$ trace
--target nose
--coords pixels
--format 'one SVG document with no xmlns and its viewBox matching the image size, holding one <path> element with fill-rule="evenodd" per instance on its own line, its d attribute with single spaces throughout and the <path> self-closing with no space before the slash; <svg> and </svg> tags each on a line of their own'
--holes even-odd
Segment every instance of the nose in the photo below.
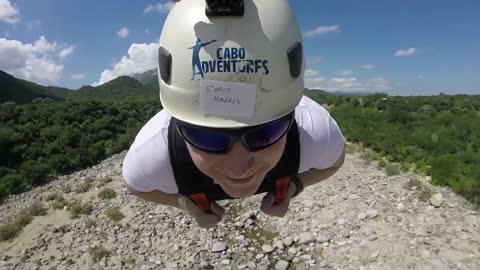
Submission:
<svg viewBox="0 0 480 270">
<path fill-rule="evenodd" d="M 251 170 L 254 166 L 255 159 L 251 152 L 246 148 L 239 142 L 233 144 L 231 150 L 226 155 L 224 162 L 224 170 L 227 176 L 234 178 L 244 178 L 250 176 Z"/>
</svg>

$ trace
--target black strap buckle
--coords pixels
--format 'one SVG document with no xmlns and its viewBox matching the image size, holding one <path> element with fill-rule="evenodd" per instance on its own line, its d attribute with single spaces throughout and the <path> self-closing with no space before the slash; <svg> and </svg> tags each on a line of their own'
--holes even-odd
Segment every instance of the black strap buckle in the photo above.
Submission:
<svg viewBox="0 0 480 270">
<path fill-rule="evenodd" d="M 206 7 L 205 12 L 208 17 L 234 16 L 240 17 L 244 15 L 244 0 L 206 0 Z"/>
</svg>

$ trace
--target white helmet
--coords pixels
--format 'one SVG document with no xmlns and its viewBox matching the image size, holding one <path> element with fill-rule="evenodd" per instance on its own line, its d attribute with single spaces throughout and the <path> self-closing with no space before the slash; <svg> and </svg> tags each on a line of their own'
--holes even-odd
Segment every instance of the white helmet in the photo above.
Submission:
<svg viewBox="0 0 480 270">
<path fill-rule="evenodd" d="M 201 0 L 182 0 L 173 7 L 167 18 L 160 38 L 159 59 L 159 69 L 160 97 L 163 107 L 174 117 L 182 121 L 205 127 L 231 128 L 258 125 L 277 119 L 293 111 L 301 99 L 304 88 L 304 59 L 301 33 L 297 20 L 290 7 L 287 0 L 217 0 L 207 0 L 208 4 Z"/>
</svg>

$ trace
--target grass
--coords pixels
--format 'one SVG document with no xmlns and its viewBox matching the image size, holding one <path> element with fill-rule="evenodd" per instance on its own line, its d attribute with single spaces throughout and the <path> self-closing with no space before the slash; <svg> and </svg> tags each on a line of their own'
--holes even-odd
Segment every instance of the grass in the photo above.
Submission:
<svg viewBox="0 0 480 270">
<path fill-rule="evenodd" d="M 18 236 L 22 229 L 26 226 L 32 221 L 34 216 L 42 216 L 47 214 L 47 210 L 40 201 L 36 201 L 28 207 L 20 211 L 17 215 L 13 217 L 13 221 L 4 225 L 0 226 L 0 241 L 4 241 L 12 239 Z"/>
<path fill-rule="evenodd" d="M 61 210 L 62 209 L 66 206 L 67 206 L 67 203 L 64 197 L 62 196 L 59 197 L 58 196 L 52 204 L 52 207 L 57 210 Z"/>
<path fill-rule="evenodd" d="M 80 184 L 76 187 L 75 192 L 78 194 L 88 192 L 92 187 L 92 180 L 88 179 L 87 179 L 82 183 Z"/>
<path fill-rule="evenodd" d="M 419 192 L 419 199 L 424 202 L 430 201 L 429 200 L 434 193 L 434 191 L 430 186 L 425 183 L 424 183 L 418 179 L 410 179 L 407 183 L 405 187 L 410 190 L 411 190 L 415 187 Z"/>
<path fill-rule="evenodd" d="M 91 257 L 94 262 L 97 262 L 105 258 L 110 256 L 110 251 L 105 248 L 102 246 L 97 246 L 89 249 L 89 253 Z"/>
<path fill-rule="evenodd" d="M 385 164 L 386 173 L 388 176 L 399 175 L 401 174 L 401 165 L 397 163 L 393 163 L 387 162 Z"/>
<path fill-rule="evenodd" d="M 81 202 L 75 201 L 70 204 L 69 203 L 68 209 L 69 209 L 71 214 L 70 215 L 71 218 L 74 219 L 78 218 L 81 215 L 87 215 L 91 213 L 93 209 L 93 206 L 89 203 L 82 204 Z"/>
<path fill-rule="evenodd" d="M 111 219 L 111 220 L 115 222 L 119 222 L 120 220 L 124 218 L 124 216 L 116 206 L 115 208 L 111 208 L 106 210 L 105 213 L 107 217 Z"/>
<path fill-rule="evenodd" d="M 105 178 L 104 178 L 99 181 L 99 185 L 100 187 L 104 186 L 113 181 L 112 178 L 108 177 L 107 177 Z"/>
<path fill-rule="evenodd" d="M 105 200 L 112 199 L 116 197 L 116 195 L 115 191 L 109 188 L 104 188 L 103 190 L 98 193 L 98 198 Z"/>
</svg>

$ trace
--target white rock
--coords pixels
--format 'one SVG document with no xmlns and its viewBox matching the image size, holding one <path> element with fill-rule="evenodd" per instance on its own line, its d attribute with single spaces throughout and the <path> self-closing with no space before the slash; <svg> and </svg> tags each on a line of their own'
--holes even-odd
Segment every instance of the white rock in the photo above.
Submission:
<svg viewBox="0 0 480 270">
<path fill-rule="evenodd" d="M 346 220 L 344 219 L 338 219 L 337 222 L 338 225 L 344 225 L 346 222 Z"/>
<path fill-rule="evenodd" d="M 406 210 L 405 205 L 403 203 L 399 203 L 397 206 L 397 210 L 401 212 L 405 212 Z"/>
<path fill-rule="evenodd" d="M 260 253 L 258 254 L 257 254 L 255 258 L 258 260 L 262 259 L 265 255 L 266 254 Z"/>
<path fill-rule="evenodd" d="M 273 245 L 274 247 L 279 249 L 282 250 L 284 249 L 284 243 L 283 245 L 282 241 L 278 240 L 276 241 L 275 241 Z"/>
<path fill-rule="evenodd" d="M 287 237 L 282 241 L 284 245 L 288 247 L 292 245 L 293 243 L 293 238 L 290 236 Z"/>
<path fill-rule="evenodd" d="M 262 249 L 265 253 L 270 253 L 275 249 L 270 245 L 264 245 L 263 244 Z"/>
<path fill-rule="evenodd" d="M 315 241 L 315 239 L 314 235 L 310 232 L 304 232 L 300 234 L 299 244 L 307 244 L 311 242 Z"/>
<path fill-rule="evenodd" d="M 436 193 L 438 194 L 434 194 L 430 199 L 430 204 L 437 208 L 440 207 L 443 201 L 443 195 L 440 193 Z"/>
<path fill-rule="evenodd" d="M 289 264 L 288 262 L 283 260 L 279 260 L 275 265 L 275 270 L 286 270 L 288 268 Z"/>
<path fill-rule="evenodd" d="M 371 209 L 367 210 L 366 214 L 368 218 L 372 218 L 370 219 L 377 217 L 378 215 L 378 211 L 374 209 Z"/>
<path fill-rule="evenodd" d="M 292 247 L 291 246 L 288 250 L 288 253 L 294 255 L 298 252 L 297 251 L 296 248 Z"/>
<path fill-rule="evenodd" d="M 218 242 L 214 244 L 212 248 L 212 252 L 221 252 L 226 250 L 227 248 L 226 244 L 222 242 Z"/>
<path fill-rule="evenodd" d="M 223 259 L 221 262 L 222 265 L 228 265 L 232 262 L 228 259 Z"/>
</svg>

